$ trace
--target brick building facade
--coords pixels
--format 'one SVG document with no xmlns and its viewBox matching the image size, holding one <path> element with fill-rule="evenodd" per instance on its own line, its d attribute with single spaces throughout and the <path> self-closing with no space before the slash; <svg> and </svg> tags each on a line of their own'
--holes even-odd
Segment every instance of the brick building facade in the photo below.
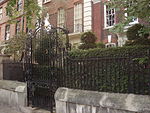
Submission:
<svg viewBox="0 0 150 113">
<path fill-rule="evenodd" d="M 26 32 L 26 21 L 24 17 L 20 16 L 17 18 L 15 19 L 17 20 L 16 23 L 11 24 L 8 22 L 9 18 L 7 12 L 6 13 L 6 8 L 8 0 L 2 0 L 0 3 L 0 10 L 1 14 L 0 15 L 1 15 L 0 20 L 0 42 L 2 42 L 9 39 L 18 33 L 22 31 L 25 32 Z M 16 10 L 22 10 L 23 8 L 24 1 L 23 0 L 19 0 L 17 7 L 18 9 Z M 1 46 L 3 46 L 2 44 Z"/>
<path fill-rule="evenodd" d="M 109 34 L 108 29 L 104 29 L 104 4 L 99 0 L 49 0 L 45 2 L 44 1 L 43 6 L 49 15 L 49 20 L 51 25 L 57 27 L 55 26 L 63 27 L 67 28 L 70 32 L 69 37 L 70 35 L 70 41 L 73 45 L 74 44 L 80 43 L 80 37 L 83 31 L 84 32 L 89 31 L 93 31 L 96 35 L 98 39 L 97 38 L 98 43 L 100 41 L 106 43 L 108 42 L 108 37 L 114 37 L 110 40 L 114 43 L 118 42 L 117 41 L 117 36 L 113 34 Z M 59 20 L 60 19 L 62 20 Z"/>
<path fill-rule="evenodd" d="M 83 25 L 83 0 L 48 0 L 48 1 L 43 3 L 43 6 L 46 10 L 49 15 L 49 20 L 51 25 L 56 27 L 56 26 L 60 27 L 64 27 L 68 29 L 70 33 L 71 43 L 79 43 L 80 41 L 79 36 L 80 38 L 80 33 L 82 32 L 84 28 Z"/>
<path fill-rule="evenodd" d="M 115 9 L 111 9 L 107 7 L 104 3 L 105 0 L 45 0 L 44 4 L 43 2 L 43 7 L 46 8 L 47 13 L 48 13 L 50 18 L 49 19 L 51 25 L 56 26 L 64 27 L 68 29 L 69 29 L 70 32 L 69 37 L 70 35 L 70 40 L 72 44 L 80 43 L 80 37 L 83 31 L 84 32 L 88 31 L 92 31 L 96 34 L 97 38 L 97 42 L 104 42 L 106 45 L 111 46 L 122 46 L 125 42 L 127 39 L 126 35 L 124 34 L 117 34 L 109 32 L 109 29 L 119 22 L 118 13 L 120 13 L 121 12 L 116 12 Z M 132 25 L 140 22 L 140 19 L 137 19 L 132 22 Z"/>
<path fill-rule="evenodd" d="M 96 34 L 97 38 L 97 42 L 103 42 L 107 45 L 116 46 L 122 46 L 125 42 L 127 40 L 126 35 L 122 34 L 116 34 L 109 32 L 109 29 L 119 22 L 119 20 L 117 16 L 117 11 L 116 13 L 114 8 L 110 10 L 103 2 L 105 0 L 38 0 L 39 6 L 43 6 L 44 12 L 45 13 L 49 14 L 49 21 L 52 26 L 64 27 L 68 29 L 69 30 L 70 42 L 74 45 L 78 44 L 82 41 L 80 41 L 80 37 L 82 33 L 88 31 L 92 31 Z M 26 22 L 25 18 L 21 17 L 21 16 L 16 19 L 18 20 L 16 24 L 9 24 L 8 22 L 9 18 L 6 13 L 6 9 L 5 9 L 8 0 L 1 0 L 0 3 L 0 41 L 7 40 L 11 37 L 16 34 L 17 34 L 17 30 L 26 32 Z M 137 23 L 141 21 L 139 18 L 132 23 L 133 24 Z M 22 4 L 23 5 L 23 0 L 19 0 Z"/>
</svg>

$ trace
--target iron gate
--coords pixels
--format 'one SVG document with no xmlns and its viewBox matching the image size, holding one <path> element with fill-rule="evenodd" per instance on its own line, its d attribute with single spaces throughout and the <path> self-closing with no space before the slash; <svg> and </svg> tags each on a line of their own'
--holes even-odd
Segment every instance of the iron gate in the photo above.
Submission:
<svg viewBox="0 0 150 113">
<path fill-rule="evenodd" d="M 64 73 L 63 67 L 64 68 L 63 62 L 67 55 L 67 53 L 70 48 L 69 40 L 68 36 L 68 32 L 66 29 L 60 28 L 56 28 L 46 29 L 42 27 L 40 27 L 34 31 L 30 32 L 27 40 L 26 49 L 26 59 L 25 72 L 28 89 L 28 104 L 34 107 L 40 107 L 45 108 L 49 110 L 53 113 L 54 103 L 54 94 L 57 88 L 61 86 L 62 84 L 62 77 Z"/>
</svg>

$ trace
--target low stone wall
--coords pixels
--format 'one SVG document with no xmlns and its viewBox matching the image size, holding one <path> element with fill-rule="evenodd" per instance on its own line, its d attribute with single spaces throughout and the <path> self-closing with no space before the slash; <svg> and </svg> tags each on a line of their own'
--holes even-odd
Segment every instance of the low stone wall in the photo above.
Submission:
<svg viewBox="0 0 150 113">
<path fill-rule="evenodd" d="M 110 93 L 98 92 L 81 90 L 77 90 L 65 88 L 60 88 L 56 91 L 55 95 L 56 109 L 56 113 L 150 113 L 150 96 L 139 95 L 129 94 L 124 94 Z"/>
<path fill-rule="evenodd" d="M 0 55 L 0 80 L 11 80 L 24 81 L 23 70 L 23 64 L 19 62 L 15 62 L 12 60 L 11 60 L 9 55 Z"/>
<path fill-rule="evenodd" d="M 0 80 L 0 104 L 2 104 L 14 107 L 23 107 L 27 106 L 27 87 L 26 83 L 19 82 L 13 81 L 4 80 Z"/>
<path fill-rule="evenodd" d="M 0 63 L 1 66 L 2 64 L 3 70 L 3 74 L 2 77 L 3 75 L 3 80 L 11 80 L 24 81 L 23 70 L 23 64 L 18 62 L 2 62 L 4 63 Z"/>
</svg>

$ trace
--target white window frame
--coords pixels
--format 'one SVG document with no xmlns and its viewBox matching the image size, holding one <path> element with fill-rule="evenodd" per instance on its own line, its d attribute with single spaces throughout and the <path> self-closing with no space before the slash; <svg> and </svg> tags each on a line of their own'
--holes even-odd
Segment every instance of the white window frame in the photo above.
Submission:
<svg viewBox="0 0 150 113">
<path fill-rule="evenodd" d="M 0 20 L 2 20 L 3 16 L 3 9 L 4 8 L 0 7 Z"/>
<path fill-rule="evenodd" d="M 21 20 L 19 20 L 18 22 L 17 20 L 16 27 L 16 34 L 18 34 L 21 30 Z"/>
<path fill-rule="evenodd" d="M 110 26 L 107 25 L 107 14 L 106 13 L 107 9 L 107 5 L 104 5 L 104 28 L 107 29 L 114 27 L 114 26 L 116 23 L 116 13 L 114 8 L 113 7 L 114 13 L 114 15 L 113 13 L 114 17 L 114 24 Z M 111 8 L 111 10 L 112 10 L 112 9 Z"/>
<path fill-rule="evenodd" d="M 139 19 L 138 18 L 134 18 L 136 19 L 129 23 L 129 25 L 139 24 L 137 23 L 139 23 Z M 127 13 L 124 14 L 126 18 L 128 15 Z M 125 10 L 127 10 L 126 8 Z"/>
<path fill-rule="evenodd" d="M 43 4 L 50 2 L 52 0 L 43 0 Z"/>
<path fill-rule="evenodd" d="M 138 18 L 134 18 L 136 19 L 129 23 L 129 25 L 139 24 L 137 23 L 139 23 L 139 19 Z M 125 14 L 126 18 L 128 16 L 126 12 Z"/>
<path fill-rule="evenodd" d="M 65 25 L 65 10 L 63 8 L 59 8 L 58 10 L 57 19 L 57 25 L 58 27 L 62 27 L 62 29 Z"/>
<path fill-rule="evenodd" d="M 78 4 L 74 4 L 74 31 L 75 33 L 79 32 L 79 33 L 83 31 L 83 8 L 82 3 L 76 3 Z"/>
<path fill-rule="evenodd" d="M 3 39 L 8 40 L 10 39 L 10 25 L 6 25 L 5 28 L 5 38 Z"/>
</svg>

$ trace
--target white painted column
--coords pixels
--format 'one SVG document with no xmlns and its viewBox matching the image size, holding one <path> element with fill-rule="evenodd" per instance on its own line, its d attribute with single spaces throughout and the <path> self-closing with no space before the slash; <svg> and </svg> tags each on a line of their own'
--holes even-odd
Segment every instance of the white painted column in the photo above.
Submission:
<svg viewBox="0 0 150 113">
<path fill-rule="evenodd" d="M 117 34 L 118 38 L 118 46 L 121 47 L 125 44 L 127 40 L 127 36 L 125 35 L 123 35 Z"/>
<path fill-rule="evenodd" d="M 84 0 L 84 4 L 83 8 L 84 12 L 83 10 L 84 17 L 83 15 L 84 19 L 83 18 L 84 21 L 84 32 L 92 30 L 92 2 L 91 1 L 93 0 Z"/>
</svg>

